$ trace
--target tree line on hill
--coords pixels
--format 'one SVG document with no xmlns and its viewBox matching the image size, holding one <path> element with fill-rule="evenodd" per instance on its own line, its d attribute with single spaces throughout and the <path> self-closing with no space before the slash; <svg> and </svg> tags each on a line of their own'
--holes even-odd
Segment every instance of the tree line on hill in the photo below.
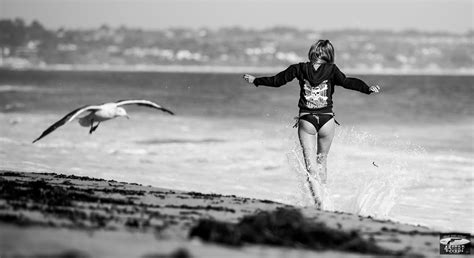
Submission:
<svg viewBox="0 0 474 258">
<path fill-rule="evenodd" d="M 474 62 L 473 31 L 460 34 L 444 32 L 422 32 L 413 30 L 399 31 L 380 30 L 372 31 L 351 29 L 330 31 L 303 30 L 289 27 L 275 27 L 261 30 L 232 27 L 216 29 L 206 29 L 173 28 L 150 30 L 135 28 L 128 28 L 124 26 L 113 28 L 106 25 L 90 29 L 47 29 L 37 20 L 28 24 L 21 19 L 0 19 L 0 55 L 3 67 L 20 62 L 28 66 L 60 64 L 81 65 L 198 65 L 221 66 L 281 66 L 307 60 L 306 55 L 310 45 L 318 39 L 330 39 L 336 49 L 336 62 L 346 68 L 370 70 L 397 69 L 411 69 L 454 70 L 471 69 Z"/>
</svg>

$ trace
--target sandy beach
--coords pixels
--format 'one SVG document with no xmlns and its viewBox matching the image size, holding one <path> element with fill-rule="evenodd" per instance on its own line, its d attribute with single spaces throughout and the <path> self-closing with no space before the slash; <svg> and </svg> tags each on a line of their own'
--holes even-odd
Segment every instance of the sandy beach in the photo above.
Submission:
<svg viewBox="0 0 474 258">
<path fill-rule="evenodd" d="M 418 257 L 431 257 L 439 255 L 439 233 L 425 227 L 403 224 L 345 213 L 324 211 L 311 207 L 296 207 L 271 201 L 240 197 L 233 195 L 207 194 L 178 191 L 137 184 L 63 174 L 19 172 L 2 170 L 0 174 L 0 257 L 20 257 L 43 256 L 66 257 L 313 257 L 317 254 L 332 257 L 357 257 L 363 255 L 396 255 Z"/>
</svg>

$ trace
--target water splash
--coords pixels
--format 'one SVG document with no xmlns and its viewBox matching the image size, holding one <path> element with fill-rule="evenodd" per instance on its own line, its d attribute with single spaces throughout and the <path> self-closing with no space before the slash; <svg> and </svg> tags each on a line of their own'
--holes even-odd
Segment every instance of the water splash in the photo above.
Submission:
<svg viewBox="0 0 474 258">
<path fill-rule="evenodd" d="M 302 152 L 300 146 L 295 146 L 292 150 L 287 153 L 287 158 L 288 162 L 293 170 L 296 174 L 298 185 L 298 191 L 300 196 L 300 200 L 296 200 L 295 204 L 301 206 L 319 206 L 321 209 L 333 211 L 334 209 L 334 205 L 327 187 L 326 184 L 322 184 L 317 180 L 312 177 L 307 171 L 305 166 L 303 162 Z"/>
<path fill-rule="evenodd" d="M 294 204 L 301 206 L 308 206 L 315 205 L 310 193 L 306 178 L 306 172 L 303 166 L 300 161 L 301 159 L 297 156 L 299 156 L 295 149 L 293 149 L 287 153 L 287 158 L 288 162 L 296 175 L 298 186 L 297 190 L 301 199 L 296 199 Z"/>
<path fill-rule="evenodd" d="M 392 209 L 397 205 L 400 198 L 404 194 L 404 189 L 420 182 L 424 168 L 423 164 L 419 164 L 420 156 L 426 156 L 426 152 L 423 148 L 401 140 L 396 136 L 380 139 L 372 134 L 354 129 L 338 128 L 333 142 L 333 146 L 328 158 L 328 182 L 324 185 L 319 184 L 318 193 L 322 203 L 322 209 L 348 212 L 366 216 L 371 216 L 382 219 L 389 219 Z M 296 201 L 295 205 L 308 206 L 312 204 L 305 182 L 306 171 L 304 166 L 302 152 L 298 142 L 294 140 L 295 144 L 287 153 L 288 163 L 297 176 L 298 190 L 302 198 Z"/>
<path fill-rule="evenodd" d="M 397 204 L 404 193 L 404 189 L 417 184 L 422 180 L 425 168 L 425 164 L 419 160 L 426 160 L 426 152 L 424 148 L 403 140 L 395 135 L 381 139 L 375 135 L 351 128 L 338 130 L 334 140 L 335 147 L 333 150 L 335 154 L 332 161 L 335 181 L 342 183 L 356 182 L 352 189 L 353 194 L 348 198 L 348 202 L 340 206 L 340 210 L 367 216 L 371 216 L 382 219 L 391 219 L 390 213 Z"/>
</svg>

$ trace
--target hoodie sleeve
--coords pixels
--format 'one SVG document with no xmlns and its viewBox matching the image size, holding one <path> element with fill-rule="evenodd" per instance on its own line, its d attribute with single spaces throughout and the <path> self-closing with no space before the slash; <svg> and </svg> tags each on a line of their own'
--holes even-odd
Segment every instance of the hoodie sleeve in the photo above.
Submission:
<svg viewBox="0 0 474 258">
<path fill-rule="evenodd" d="M 363 81 L 357 78 L 346 77 L 344 73 L 343 74 L 335 64 L 333 74 L 334 84 L 337 85 L 341 86 L 347 89 L 355 90 L 360 92 L 368 94 L 372 93 L 369 86 Z"/>
<path fill-rule="evenodd" d="M 297 75 L 299 71 L 299 66 L 298 64 L 294 64 L 290 66 L 285 70 L 279 73 L 274 76 L 268 77 L 260 77 L 255 79 L 254 81 L 254 85 L 258 87 L 260 85 L 272 87 L 279 87 L 293 80 Z"/>
</svg>

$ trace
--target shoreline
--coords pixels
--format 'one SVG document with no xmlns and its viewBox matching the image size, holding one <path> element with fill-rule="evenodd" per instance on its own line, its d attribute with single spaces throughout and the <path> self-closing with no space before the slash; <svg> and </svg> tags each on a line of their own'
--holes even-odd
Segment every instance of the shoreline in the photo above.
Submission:
<svg viewBox="0 0 474 258">
<path fill-rule="evenodd" d="M 69 72 L 158 72 L 181 73 L 228 73 L 232 74 L 241 73 L 276 73 L 287 68 L 284 66 L 266 66 L 262 67 L 254 66 L 224 66 L 202 65 L 82 65 L 60 64 L 54 65 L 32 66 L 0 66 L 0 70 L 23 71 L 46 71 Z M 376 70 L 372 69 L 360 69 L 348 68 L 343 70 L 348 74 L 359 75 L 405 75 L 446 76 L 474 76 L 474 69 L 446 70 L 422 69 L 412 70 L 414 69 L 393 69 L 389 68 Z"/>
<path fill-rule="evenodd" d="M 416 226 L 340 212 L 330 212 L 311 207 L 296 207 L 276 202 L 215 193 L 206 194 L 195 192 L 189 192 L 88 177 L 50 173 L 37 173 L 0 170 L 0 240 L 0 255 L 25 255 L 47 255 L 71 253 L 81 256 L 130 256 L 171 257 L 175 252 L 187 253 L 189 257 L 235 256 L 256 257 L 296 257 L 321 255 L 332 257 L 343 257 L 366 254 L 387 254 L 407 256 L 430 256 L 439 255 L 439 232 L 422 226 Z M 299 240 L 288 237 L 284 245 L 270 245 L 265 242 L 245 242 L 242 246 L 232 230 L 242 224 L 244 216 L 249 221 L 254 216 L 260 216 L 257 221 L 267 221 L 266 215 L 281 220 L 291 216 L 291 221 L 316 230 L 323 230 L 328 236 L 311 245 L 300 244 Z M 357 237 L 355 249 L 343 249 L 330 237 Z M 298 228 L 286 228 L 288 236 L 302 234 Z M 226 230 L 223 238 L 209 239 L 207 232 L 214 236 L 222 234 L 222 229 Z M 279 211 L 288 216 L 278 217 Z M 165 252 L 168 256 L 156 256 Z M 260 233 L 249 233 L 254 236 Z"/>
</svg>

